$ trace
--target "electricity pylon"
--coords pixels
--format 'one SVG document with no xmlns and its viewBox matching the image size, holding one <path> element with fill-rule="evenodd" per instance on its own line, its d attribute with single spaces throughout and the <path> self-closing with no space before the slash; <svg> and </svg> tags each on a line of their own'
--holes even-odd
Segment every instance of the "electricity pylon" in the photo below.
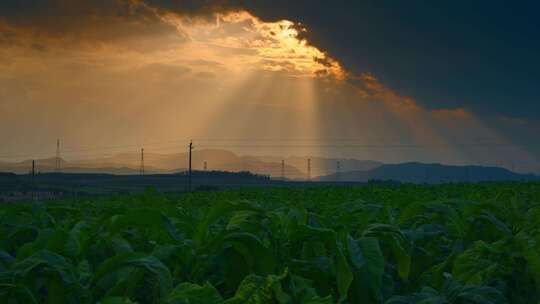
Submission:
<svg viewBox="0 0 540 304">
<path fill-rule="evenodd" d="M 144 156 L 144 148 L 141 148 L 141 152 L 140 167 L 140 175 L 144 175 L 145 173 Z"/>
<path fill-rule="evenodd" d="M 285 179 L 285 162 L 283 159 L 281 162 L 281 180 L 284 181 Z"/>
<path fill-rule="evenodd" d="M 55 161 L 55 172 L 58 173 L 61 171 L 61 166 L 60 149 L 60 141 L 58 138 L 57 140 L 56 154 Z"/>
<path fill-rule="evenodd" d="M 307 161 L 307 169 L 308 181 L 311 181 L 311 158 L 308 158 Z"/>
</svg>

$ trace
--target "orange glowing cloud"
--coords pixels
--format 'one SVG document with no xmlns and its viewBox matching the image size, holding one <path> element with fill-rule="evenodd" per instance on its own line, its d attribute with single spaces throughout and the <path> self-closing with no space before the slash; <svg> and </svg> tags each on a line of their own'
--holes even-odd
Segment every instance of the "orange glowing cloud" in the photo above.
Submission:
<svg viewBox="0 0 540 304">
<path fill-rule="evenodd" d="M 324 52 L 309 44 L 307 40 L 300 38 L 300 33 L 307 30 L 296 23 L 286 20 L 271 22 L 265 22 L 245 11 L 238 12 L 218 13 L 212 23 L 206 19 L 198 22 L 184 16 L 165 12 L 162 16 L 164 21 L 177 27 L 179 31 L 186 34 L 192 47 L 196 49 L 198 54 L 203 54 L 232 67 L 241 68 L 258 68 L 262 70 L 286 72 L 292 76 L 309 77 L 330 77 L 343 81 L 346 77 L 346 73 L 337 60 L 330 57 Z M 219 55 L 225 52 L 234 56 L 226 58 Z M 183 47 L 184 55 L 189 52 L 187 47 Z"/>
<path fill-rule="evenodd" d="M 407 96 L 402 96 L 393 90 L 382 84 L 372 73 L 365 73 L 357 76 L 351 76 L 350 79 L 356 86 L 356 90 L 359 96 L 363 99 L 375 100 L 384 102 L 389 107 L 400 112 L 423 112 L 437 118 L 450 118 L 457 119 L 472 118 L 472 114 L 464 108 L 444 108 L 428 110 L 419 105 L 415 100 Z"/>
</svg>

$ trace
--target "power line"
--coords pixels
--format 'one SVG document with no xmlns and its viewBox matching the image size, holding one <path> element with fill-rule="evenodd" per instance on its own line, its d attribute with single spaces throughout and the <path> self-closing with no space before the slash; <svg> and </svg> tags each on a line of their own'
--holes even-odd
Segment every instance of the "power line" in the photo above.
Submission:
<svg viewBox="0 0 540 304">
<path fill-rule="evenodd" d="M 253 140 L 246 139 L 230 140 L 207 139 L 201 141 L 200 148 L 362 148 L 385 149 L 425 148 L 434 147 L 449 147 L 478 148 L 482 147 L 489 148 L 508 148 L 531 147 L 540 146 L 540 143 L 533 143 L 525 145 L 517 145 L 506 143 L 500 143 L 496 142 L 490 143 L 430 143 L 404 144 L 393 144 L 387 143 L 365 144 L 358 140 L 313 140 L 313 142 L 321 142 L 312 144 L 300 143 L 301 142 L 308 142 L 312 140 L 290 140 L 286 139 L 280 140 L 263 140 L 259 139 Z M 88 152 L 108 151 L 136 146 L 136 144 L 130 144 L 128 145 L 122 145 L 95 147 L 74 149 L 64 148 L 62 153 L 74 154 Z M 0 155 L 0 158 L 9 158 L 34 157 L 36 153 L 18 154 L 6 154 Z M 174 141 L 162 141 L 145 144 L 150 146 L 168 143 L 179 143 L 186 142 L 186 140 L 178 140 Z M 161 149 L 176 149 L 180 145 L 175 145 Z M 225 142 L 222 144 L 212 144 L 212 142 Z M 267 144 L 264 142 L 271 142 L 273 141 L 282 143 L 273 143 Z M 252 144 L 260 141 L 266 144 Z M 225 143 L 236 141 L 239 143 Z M 335 144 L 340 142 L 345 142 L 347 143 Z M 56 145 L 59 146 L 59 139 Z M 209 142 L 209 144 L 204 144 L 204 142 Z M 249 142 L 244 144 L 240 142 Z"/>
<path fill-rule="evenodd" d="M 474 143 L 466 144 L 467 143 L 459 144 L 452 144 L 447 144 L 218 144 L 220 145 L 212 144 L 203 144 L 199 147 L 206 148 L 226 147 L 237 148 L 308 148 L 381 148 L 385 149 L 396 148 L 415 148 L 438 147 L 481 147 L 492 148 L 501 147 L 516 148 L 519 147 L 511 144 L 472 144 Z"/>
</svg>

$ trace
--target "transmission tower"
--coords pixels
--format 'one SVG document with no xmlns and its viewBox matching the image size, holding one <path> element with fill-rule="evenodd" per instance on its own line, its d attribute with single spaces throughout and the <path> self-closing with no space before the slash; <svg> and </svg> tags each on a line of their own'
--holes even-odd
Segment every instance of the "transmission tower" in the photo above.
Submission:
<svg viewBox="0 0 540 304">
<path fill-rule="evenodd" d="M 311 158 L 308 158 L 307 161 L 307 169 L 308 181 L 311 181 Z"/>
<path fill-rule="evenodd" d="M 141 152 L 140 165 L 140 175 L 144 175 L 145 173 L 144 156 L 144 148 L 141 148 Z"/>
<path fill-rule="evenodd" d="M 283 159 L 281 162 L 281 180 L 284 181 L 285 179 L 285 162 Z"/>
<path fill-rule="evenodd" d="M 33 202 L 36 198 L 36 192 L 35 171 L 35 160 L 32 160 L 31 178 L 31 181 L 32 197 Z"/>
<path fill-rule="evenodd" d="M 61 166 L 60 149 L 60 141 L 58 138 L 57 140 L 56 154 L 55 161 L 55 172 L 57 173 L 61 172 Z"/>
<path fill-rule="evenodd" d="M 32 160 L 32 164 L 31 175 L 31 179 L 33 180 L 35 176 L 35 160 Z"/>
</svg>

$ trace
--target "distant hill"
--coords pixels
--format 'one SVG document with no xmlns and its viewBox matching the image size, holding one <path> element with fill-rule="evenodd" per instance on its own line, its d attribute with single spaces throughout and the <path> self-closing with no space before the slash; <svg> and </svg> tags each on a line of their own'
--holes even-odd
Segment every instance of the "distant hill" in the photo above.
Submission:
<svg viewBox="0 0 540 304">
<path fill-rule="evenodd" d="M 365 171 L 373 169 L 383 165 L 383 163 L 370 160 L 361 160 L 346 158 L 333 158 L 311 157 L 306 156 L 302 157 L 295 156 L 284 158 L 272 156 L 264 156 L 256 158 L 269 162 L 281 163 L 282 158 L 285 162 L 285 164 L 295 167 L 303 173 L 303 177 L 307 177 L 307 159 L 311 158 L 311 177 L 327 175 L 337 172 L 337 162 L 340 162 L 341 171 Z M 291 175 L 285 174 L 289 177 Z"/>
<path fill-rule="evenodd" d="M 504 181 L 535 180 L 540 180 L 540 177 L 528 174 L 521 174 L 515 173 L 503 168 L 495 167 L 471 166 L 457 166 L 437 164 L 428 164 L 413 162 L 410 163 L 394 164 L 383 165 L 372 170 L 343 172 L 339 174 L 332 174 L 316 178 L 321 181 L 345 181 L 366 182 L 370 180 L 389 180 L 412 183 L 431 183 L 454 182 Z"/>
</svg>

